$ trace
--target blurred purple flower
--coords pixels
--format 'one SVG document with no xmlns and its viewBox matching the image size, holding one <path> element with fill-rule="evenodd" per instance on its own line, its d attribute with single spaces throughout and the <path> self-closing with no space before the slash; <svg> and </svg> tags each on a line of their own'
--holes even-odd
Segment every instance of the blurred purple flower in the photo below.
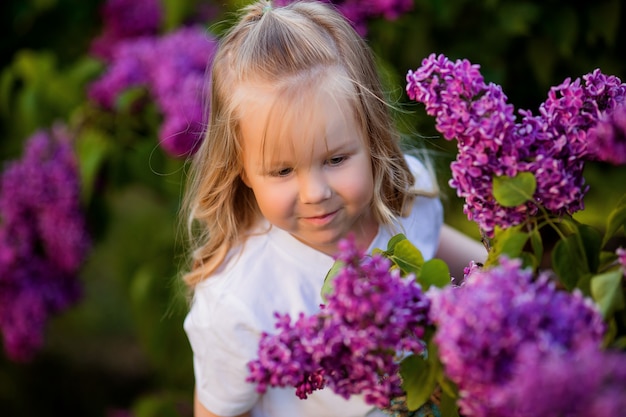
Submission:
<svg viewBox="0 0 626 417">
<path fill-rule="evenodd" d="M 539 205 L 557 215 L 571 214 L 583 208 L 583 198 L 587 190 L 582 173 L 585 159 L 589 156 L 587 132 L 605 112 L 609 112 L 625 99 L 626 86 L 617 77 L 604 75 L 598 70 L 583 76 L 584 84 L 578 79 L 572 82 L 568 79 L 550 90 L 547 100 L 541 105 L 537 117 L 527 110 L 520 110 L 521 122 L 515 122 L 514 110 L 499 86 L 485 83 L 478 66 L 466 60 L 451 61 L 445 56 L 432 54 L 422 62 L 420 68 L 407 74 L 407 93 L 410 98 L 425 104 L 427 114 L 436 117 L 436 127 L 448 141 L 456 138 L 458 147 L 457 159 L 451 164 L 452 176 L 450 185 L 457 190 L 457 195 L 465 199 L 464 210 L 470 220 L 475 221 L 488 236 L 492 237 L 496 225 L 504 228 L 519 224 L 537 213 Z M 514 176 L 521 172 L 532 172 L 538 184 L 533 200 L 516 207 L 504 207 L 498 204 L 492 193 L 493 178 L 497 176 Z"/>
<path fill-rule="evenodd" d="M 149 85 L 151 76 L 150 70 L 154 60 L 153 56 L 157 48 L 157 38 L 144 37 L 130 41 L 121 42 L 117 44 L 112 54 L 111 60 L 111 64 L 103 76 L 90 85 L 88 93 L 91 99 L 107 109 L 114 109 L 117 97 L 124 91 L 133 87 L 144 87 Z"/>
<path fill-rule="evenodd" d="M 145 87 L 154 99 L 163 116 L 163 121 L 159 131 L 159 143 L 171 156 L 184 157 L 194 152 L 200 142 L 203 129 L 204 101 L 207 96 L 205 81 L 205 72 L 217 47 L 216 41 L 201 26 L 185 27 L 161 37 L 135 39 L 119 43 L 113 52 L 111 64 L 105 74 L 90 86 L 89 94 L 92 99 L 102 106 L 109 109 L 114 108 L 117 97 L 124 91 L 133 87 Z"/>
<path fill-rule="evenodd" d="M 591 300 L 583 297 L 579 291 L 569 292 L 558 290 L 547 275 L 541 275 L 534 280 L 531 269 L 521 270 L 521 261 L 503 258 L 500 266 L 487 269 L 476 269 L 467 277 L 462 287 L 447 287 L 442 290 L 433 290 L 428 293 L 431 300 L 430 318 L 438 328 L 434 338 L 439 348 L 439 353 L 446 375 L 459 386 L 461 413 L 474 416 L 507 416 L 496 411 L 501 406 L 499 399 L 515 387 L 515 376 L 523 371 L 525 355 L 531 353 L 539 358 L 554 354 L 575 352 L 583 346 L 599 346 L 604 332 L 602 317 Z"/>
<path fill-rule="evenodd" d="M 89 249 L 89 239 L 80 203 L 77 163 L 67 134 L 62 128 L 56 127 L 50 132 L 38 131 L 27 142 L 23 159 L 8 163 L 0 179 L 0 329 L 3 335 L 5 349 L 9 357 L 15 360 L 29 360 L 43 342 L 43 333 L 48 317 L 68 307 L 80 297 L 81 288 L 77 273 Z"/>
<path fill-rule="evenodd" d="M 292 325 L 289 315 L 277 315 L 277 334 L 263 334 L 259 346 L 259 358 L 249 363 L 249 381 L 257 383 L 258 392 L 265 392 L 268 387 L 281 386 L 295 386 L 298 397 L 305 398 L 313 391 L 328 386 L 336 393 L 346 398 L 356 394 L 363 394 L 367 403 L 383 408 L 388 406 L 391 398 L 402 394 L 396 352 L 421 353 L 425 347 L 422 340 L 429 304 L 420 287 L 412 278 L 402 278 L 397 271 L 389 272 L 390 261 L 378 255 L 364 259 L 356 249 L 352 240 L 345 240 L 341 244 L 339 260 L 345 264 L 333 281 L 334 292 L 329 296 L 327 303 L 318 314 L 310 316 L 301 315 Z"/>
<path fill-rule="evenodd" d="M 497 411 L 491 414 L 506 417 L 553 417 L 624 416 L 626 408 L 626 355 L 620 352 L 603 351 L 594 345 L 588 345 L 569 352 L 554 350 L 541 354 L 535 349 L 521 349 L 519 356 L 519 365 L 510 382 L 496 397 L 492 397 L 493 404 L 497 404 Z"/>
<path fill-rule="evenodd" d="M 367 25 L 368 21 L 374 18 L 382 17 L 388 20 L 395 20 L 401 15 L 409 11 L 413 8 L 413 0 L 339 0 L 335 1 L 329 0 L 321 0 L 321 1 L 334 4 L 337 8 L 353 26 L 357 32 L 363 36 L 367 34 Z M 292 3 L 294 0 L 277 0 L 273 2 L 278 6 L 283 6 Z"/>
<path fill-rule="evenodd" d="M 594 127 L 590 129 L 589 133 L 590 153 L 596 159 L 616 165 L 622 165 L 626 164 L 626 102 L 614 108 L 614 111 L 605 113 Z"/>
<path fill-rule="evenodd" d="M 160 28 L 162 16 L 161 3 L 159 0 L 107 0 L 101 7 L 101 12 L 103 23 L 103 27 L 101 35 L 92 42 L 91 49 L 91 53 L 107 61 L 113 59 L 114 52 L 118 44 L 123 41 L 140 37 L 156 35 Z"/>
</svg>

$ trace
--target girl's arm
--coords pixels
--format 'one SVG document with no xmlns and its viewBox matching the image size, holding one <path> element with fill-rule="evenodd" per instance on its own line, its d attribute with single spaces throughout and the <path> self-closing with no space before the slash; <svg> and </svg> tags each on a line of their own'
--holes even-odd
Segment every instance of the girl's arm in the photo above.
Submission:
<svg viewBox="0 0 626 417">
<path fill-rule="evenodd" d="M 208 410 L 202 405 L 198 399 L 197 395 L 194 394 L 194 417 L 221 417 L 214 414 Z M 238 416 L 232 416 L 235 417 L 250 417 L 251 415 L 249 411 L 245 413 Z"/>
<path fill-rule="evenodd" d="M 470 237 L 449 226 L 444 224 L 441 231 L 438 250 L 436 256 L 444 261 L 448 264 L 452 277 L 459 279 L 463 278 L 463 269 L 469 265 L 470 261 L 474 261 L 478 263 L 483 263 L 487 257 L 487 251 L 481 242 Z"/>
</svg>

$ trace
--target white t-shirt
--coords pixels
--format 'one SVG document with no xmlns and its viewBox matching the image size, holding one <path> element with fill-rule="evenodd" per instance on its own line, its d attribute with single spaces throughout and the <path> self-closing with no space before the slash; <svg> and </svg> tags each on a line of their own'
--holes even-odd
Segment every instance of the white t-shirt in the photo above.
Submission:
<svg viewBox="0 0 626 417">
<path fill-rule="evenodd" d="M 305 400 L 297 398 L 294 388 L 269 388 L 265 394 L 259 395 L 254 384 L 245 381 L 248 374 L 247 362 L 257 358 L 258 341 L 262 332 L 275 333 L 275 312 L 288 313 L 294 321 L 300 312 L 310 315 L 317 312 L 322 301 L 320 291 L 326 274 L 334 262 L 333 258 L 304 244 L 286 232 L 265 222 L 259 228 L 259 234 L 252 234 L 242 247 L 234 248 L 216 273 L 196 286 L 191 308 L 183 324 L 194 353 L 194 370 L 199 401 L 210 411 L 221 416 L 233 416 L 252 410 L 252 417 L 364 417 L 373 407 L 366 404 L 359 395 L 346 400 L 327 389 L 316 391 Z M 401 219 L 402 231 L 421 251 L 425 259 L 433 258 L 436 250 L 443 217 L 441 204 L 438 198 L 417 197 L 410 216 Z M 432 179 L 423 165 L 410 155 L 407 159 L 416 178 L 416 188 L 433 190 Z M 380 248 L 385 249 L 392 234 L 381 226 L 369 249 Z"/>
</svg>

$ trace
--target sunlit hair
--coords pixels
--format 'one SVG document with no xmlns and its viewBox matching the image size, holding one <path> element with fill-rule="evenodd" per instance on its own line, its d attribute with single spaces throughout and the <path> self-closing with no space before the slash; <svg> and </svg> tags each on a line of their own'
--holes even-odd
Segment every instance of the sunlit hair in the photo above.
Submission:
<svg viewBox="0 0 626 417">
<path fill-rule="evenodd" d="M 245 8 L 241 19 L 222 39 L 211 70 L 210 116 L 206 135 L 191 164 L 190 179 L 183 203 L 193 251 L 191 269 L 183 279 L 192 287 L 206 278 L 220 266 L 230 249 L 244 240 L 247 233 L 261 216 L 253 192 L 242 181 L 243 166 L 238 107 L 246 88 L 237 89 L 248 83 L 274 84 L 288 95 L 305 95 L 331 72 L 348 80 L 353 97 L 348 99 L 354 107 L 351 112 L 370 149 L 375 188 L 372 209 L 377 221 L 383 225 L 392 225 L 398 216 L 407 215 L 416 192 L 413 188 L 414 180 L 399 146 L 399 140 L 384 97 L 372 54 L 367 44 L 332 6 L 315 2 L 296 2 L 280 8 L 271 8 L 269 1 L 260 1 Z"/>
</svg>

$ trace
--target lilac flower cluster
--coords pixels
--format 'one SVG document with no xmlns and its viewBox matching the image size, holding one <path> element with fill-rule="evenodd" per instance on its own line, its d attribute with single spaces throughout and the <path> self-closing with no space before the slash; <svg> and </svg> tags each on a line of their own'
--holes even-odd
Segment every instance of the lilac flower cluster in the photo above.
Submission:
<svg viewBox="0 0 626 417">
<path fill-rule="evenodd" d="M 43 334 L 47 317 L 66 308 L 79 299 L 81 288 L 77 273 L 89 249 L 89 239 L 80 205 L 77 163 L 68 137 L 61 128 L 55 128 L 51 133 L 40 131 L 28 140 L 23 159 L 7 164 L 0 180 L 0 328 L 3 336 L 5 349 L 9 357 L 15 360 L 29 360 L 43 342 Z"/>
<path fill-rule="evenodd" d="M 464 210 L 469 219 L 475 221 L 488 236 L 492 236 L 496 225 L 504 228 L 521 223 L 538 212 L 539 205 L 556 215 L 571 214 L 583 208 L 582 200 L 587 190 L 582 174 L 585 158 L 589 158 L 587 132 L 603 114 L 610 114 L 625 100 L 626 86 L 617 77 L 607 76 L 596 70 L 583 77 L 584 85 L 579 78 L 572 82 L 569 78 L 550 90 L 547 100 L 539 107 L 539 116 L 520 109 L 521 121 L 516 123 L 513 106 L 507 103 L 507 98 L 500 86 L 484 81 L 478 67 L 465 60 L 451 61 L 446 56 L 433 54 L 422 61 L 421 67 L 407 74 L 407 93 L 410 98 L 425 104 L 427 113 L 436 118 L 436 127 L 448 141 L 456 138 L 458 147 L 457 159 L 451 164 L 452 176 L 450 184 L 465 201 Z M 533 200 L 516 207 L 504 207 L 497 203 L 492 192 L 493 178 L 497 176 L 514 176 L 521 172 L 532 172 L 538 184 Z"/>
<path fill-rule="evenodd" d="M 424 350 L 423 336 L 429 304 L 420 287 L 413 279 L 401 277 L 397 271 L 390 271 L 390 261 L 380 255 L 364 258 L 356 249 L 352 240 L 346 240 L 341 243 L 339 260 L 344 265 L 333 281 L 334 290 L 319 313 L 311 316 L 302 315 L 292 324 L 289 315 L 277 315 L 277 334 L 263 334 L 259 347 L 259 358 L 249 363 L 249 381 L 257 383 L 257 390 L 264 393 L 268 387 L 295 386 L 298 397 L 305 398 L 313 391 L 328 386 L 336 393 L 346 398 L 356 394 L 363 394 L 367 403 L 382 408 L 388 407 L 391 398 L 401 395 L 399 365 L 396 356 L 398 352 L 420 353 Z"/>
<path fill-rule="evenodd" d="M 550 351 L 545 354 L 539 354 L 536 349 L 527 349 L 520 352 L 520 366 L 510 382 L 497 400 L 501 405 L 497 415 L 512 417 L 551 417 L 624 416 L 626 407 L 626 354 L 601 350 L 596 346 L 589 345 L 566 353 L 555 350 Z"/>
<path fill-rule="evenodd" d="M 464 414 L 475 416 L 508 416 L 506 412 L 500 413 L 502 407 L 506 408 L 509 397 L 517 388 L 517 375 L 524 371 L 529 355 L 541 360 L 557 355 L 569 355 L 588 346 L 599 347 L 605 328 L 600 314 L 591 300 L 583 297 L 579 291 L 568 292 L 557 289 L 547 275 L 541 275 L 534 280 L 531 269 L 521 269 L 521 261 L 502 258 L 500 266 L 487 269 L 476 269 L 467 277 L 463 287 L 447 287 L 428 293 L 431 300 L 430 319 L 438 326 L 434 339 L 439 348 L 439 353 L 446 375 L 459 386 L 460 394 L 459 404 Z M 544 377 L 544 373 L 537 373 L 535 379 Z M 575 380 L 569 383 L 579 383 Z"/>
<path fill-rule="evenodd" d="M 589 132 L 589 140 L 590 152 L 592 156 L 601 161 L 608 162 L 615 165 L 622 165 L 626 164 L 626 102 L 617 107 L 613 112 L 602 115 L 597 123 Z"/>
<path fill-rule="evenodd" d="M 122 41 L 145 36 L 151 36 L 156 35 L 159 30 L 161 25 L 162 15 L 161 5 L 159 0 L 108 0 L 101 6 L 101 12 L 103 23 L 103 29 L 101 35 L 92 42 L 91 49 L 92 54 L 108 61 L 113 58 L 113 52 L 118 44 Z"/>
<path fill-rule="evenodd" d="M 150 93 L 164 117 L 159 130 L 160 145 L 171 155 L 177 157 L 185 157 L 194 151 L 199 145 L 203 128 L 204 100 L 207 96 L 205 81 L 205 71 L 212 58 L 217 47 L 217 41 L 208 35 L 201 26 L 185 27 L 161 37 L 143 37 L 121 42 L 115 45 L 112 54 L 111 63 L 104 75 L 90 86 L 89 92 L 90 98 L 102 106 L 109 109 L 114 108 L 117 97 L 124 91 L 133 87 L 145 87 Z"/>
<path fill-rule="evenodd" d="M 337 8 L 353 26 L 357 32 L 363 36 L 367 33 L 367 25 L 368 21 L 381 16 L 388 20 L 395 20 L 401 15 L 411 10 L 413 6 L 413 0 L 340 0 L 336 1 L 328 0 L 320 0 L 329 3 L 333 3 Z M 276 0 L 274 3 L 278 6 L 282 6 L 293 2 L 293 0 Z"/>
</svg>

